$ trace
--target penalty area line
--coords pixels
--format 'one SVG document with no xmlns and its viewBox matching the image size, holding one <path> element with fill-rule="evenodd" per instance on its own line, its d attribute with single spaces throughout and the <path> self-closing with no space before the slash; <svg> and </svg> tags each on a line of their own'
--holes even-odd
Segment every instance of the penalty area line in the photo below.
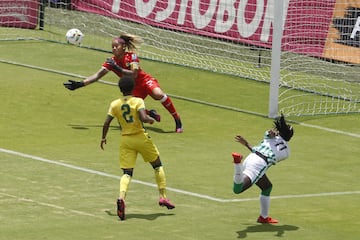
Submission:
<svg viewBox="0 0 360 240">
<path fill-rule="evenodd" d="M 114 175 L 99 171 L 81 167 L 52 160 L 19 152 L 6 149 L 0 148 L 0 152 L 13 155 L 19 156 L 25 158 L 43 162 L 60 166 L 66 167 L 72 169 L 77 170 L 88 173 L 120 180 L 120 176 Z M 230 202 L 239 202 L 258 201 L 259 198 L 248 198 L 230 199 L 226 199 L 218 198 L 207 195 L 192 192 L 174 188 L 168 187 L 167 186 L 167 190 L 170 191 L 203 199 L 211 200 L 212 201 L 225 203 Z M 271 196 L 271 199 L 281 199 L 304 198 L 317 197 L 332 196 L 347 195 L 360 194 L 360 191 L 345 191 L 343 192 L 331 192 L 323 193 L 307 194 L 289 195 L 275 196 Z M 151 183 L 133 179 L 132 182 L 150 187 L 157 188 L 156 184 Z"/>
</svg>

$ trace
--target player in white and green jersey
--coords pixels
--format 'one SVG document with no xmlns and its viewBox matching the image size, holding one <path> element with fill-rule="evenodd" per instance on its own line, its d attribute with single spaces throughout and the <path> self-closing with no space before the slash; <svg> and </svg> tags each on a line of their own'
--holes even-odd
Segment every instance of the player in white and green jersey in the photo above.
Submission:
<svg viewBox="0 0 360 240">
<path fill-rule="evenodd" d="M 286 123 L 284 116 L 282 116 L 274 121 L 275 128 L 266 131 L 263 140 L 256 146 L 251 146 L 246 139 L 239 135 L 235 136 L 235 140 L 248 148 L 251 152 L 242 163 L 242 155 L 238 153 L 233 153 L 234 171 L 234 176 L 233 191 L 237 194 L 243 192 L 255 184 L 261 189 L 260 200 L 261 205 L 260 214 L 257 221 L 261 223 L 278 223 L 278 220 L 274 219 L 269 216 L 270 195 L 272 188 L 272 184 L 266 175 L 266 172 L 270 166 L 274 165 L 283 160 L 289 157 L 290 151 L 288 143 L 292 137 L 294 132 L 292 126 Z"/>
</svg>

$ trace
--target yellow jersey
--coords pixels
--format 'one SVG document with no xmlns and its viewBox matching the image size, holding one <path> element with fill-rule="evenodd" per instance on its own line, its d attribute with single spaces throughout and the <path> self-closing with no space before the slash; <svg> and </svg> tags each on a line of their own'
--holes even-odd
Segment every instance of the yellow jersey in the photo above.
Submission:
<svg viewBox="0 0 360 240">
<path fill-rule="evenodd" d="M 143 99 L 137 97 L 131 96 L 125 96 L 111 102 L 108 112 L 108 116 L 109 115 L 115 118 L 116 117 L 120 125 L 121 129 L 122 135 L 132 135 L 140 133 L 145 132 L 143 123 L 140 119 L 139 114 L 139 110 L 145 109 L 145 104 Z"/>
</svg>

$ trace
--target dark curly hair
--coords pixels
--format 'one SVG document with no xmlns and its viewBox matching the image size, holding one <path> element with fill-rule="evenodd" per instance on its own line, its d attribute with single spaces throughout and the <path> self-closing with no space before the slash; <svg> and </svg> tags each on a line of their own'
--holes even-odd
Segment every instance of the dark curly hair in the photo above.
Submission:
<svg viewBox="0 0 360 240">
<path fill-rule="evenodd" d="M 293 127 L 289 124 L 287 124 L 285 118 L 283 114 L 281 114 L 281 116 L 274 121 L 275 128 L 279 131 L 279 135 L 286 141 L 290 141 L 294 133 Z"/>
<path fill-rule="evenodd" d="M 132 77 L 128 76 L 124 76 L 118 81 L 118 85 L 120 89 L 123 94 L 130 94 L 132 91 L 134 87 L 135 83 Z"/>
</svg>

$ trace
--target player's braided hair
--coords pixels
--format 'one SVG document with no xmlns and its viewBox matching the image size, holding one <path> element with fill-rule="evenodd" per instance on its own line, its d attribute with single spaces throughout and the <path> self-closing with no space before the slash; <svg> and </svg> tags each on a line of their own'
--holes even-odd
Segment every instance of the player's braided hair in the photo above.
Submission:
<svg viewBox="0 0 360 240">
<path fill-rule="evenodd" d="M 123 34 L 118 38 L 122 38 L 120 39 L 124 40 L 126 48 L 130 51 L 134 51 L 140 47 L 140 46 L 143 42 L 142 38 L 138 36 L 130 34 Z"/>
<path fill-rule="evenodd" d="M 279 135 L 286 141 L 289 141 L 293 135 L 294 134 L 293 127 L 289 124 L 287 124 L 285 118 L 283 114 L 281 114 L 281 116 L 274 121 L 275 128 L 279 131 Z"/>
</svg>

